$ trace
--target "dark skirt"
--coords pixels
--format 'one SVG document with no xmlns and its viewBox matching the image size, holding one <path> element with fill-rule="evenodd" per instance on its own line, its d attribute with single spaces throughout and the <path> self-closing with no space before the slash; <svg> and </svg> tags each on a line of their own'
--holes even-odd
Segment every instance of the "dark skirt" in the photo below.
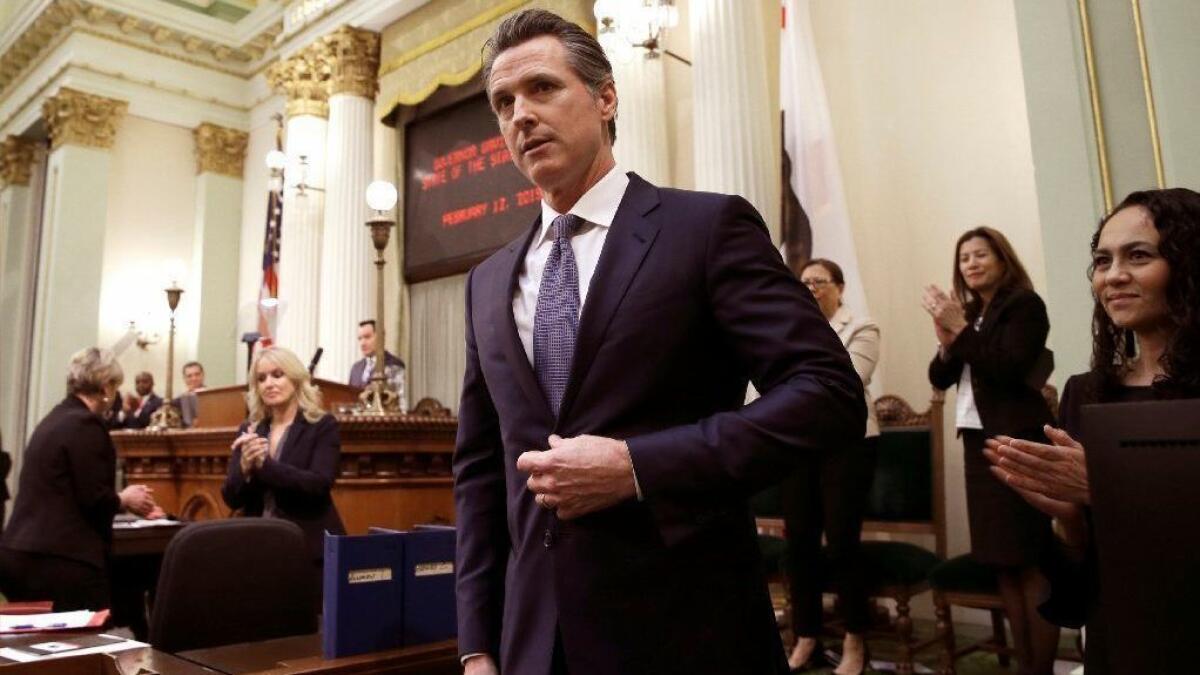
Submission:
<svg viewBox="0 0 1200 675">
<path fill-rule="evenodd" d="M 972 555 L 978 562 L 999 567 L 1025 567 L 1039 564 L 1052 536 L 1050 518 L 1030 505 L 1016 492 L 993 475 L 990 470 L 991 464 L 983 454 L 984 442 L 987 437 L 983 431 L 965 429 L 960 431 L 963 443 L 967 501 Z M 1039 442 L 1047 442 L 1040 431 L 1015 435 Z"/>
</svg>

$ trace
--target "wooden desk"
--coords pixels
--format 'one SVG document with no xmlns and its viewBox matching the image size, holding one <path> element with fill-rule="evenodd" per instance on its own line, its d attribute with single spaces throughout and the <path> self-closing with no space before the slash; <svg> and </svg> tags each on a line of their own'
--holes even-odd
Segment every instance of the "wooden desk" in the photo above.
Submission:
<svg viewBox="0 0 1200 675">
<path fill-rule="evenodd" d="M 245 673 L 268 673 L 275 675 L 306 673 L 399 673 L 414 675 L 457 675 L 462 672 L 454 640 L 330 660 L 321 659 L 320 634 L 314 634 L 180 652 L 178 656 L 191 662 L 229 675 Z"/>
<path fill-rule="evenodd" d="M 239 425 L 247 417 L 247 406 L 246 401 L 247 385 L 232 385 L 230 386 L 209 388 L 196 393 L 197 407 L 194 428 L 219 428 Z M 314 384 L 321 390 L 324 408 L 335 412 L 342 405 L 354 405 L 357 401 L 361 389 L 345 384 L 316 378 Z"/>
<path fill-rule="evenodd" d="M 457 422 L 448 410 L 431 401 L 421 403 L 413 413 L 373 417 L 358 415 L 337 415 L 342 446 L 339 476 L 331 495 L 350 534 L 364 534 L 370 525 L 404 529 L 418 523 L 452 523 L 454 518 L 451 469 Z M 111 432 L 126 483 L 143 483 L 154 489 L 155 499 L 165 510 L 187 521 L 229 517 L 231 513 L 220 494 L 230 456 L 229 446 L 236 435 L 236 426 L 169 431 L 123 430 Z"/>
<path fill-rule="evenodd" d="M 0 673 L 11 675 L 130 675 L 148 672 L 163 675 L 188 675 L 215 674 L 219 672 L 167 653 L 145 647 L 108 654 L 91 654 L 25 663 L 11 662 L 0 658 Z M 0 647 L 17 640 L 24 642 L 31 635 L 36 635 L 45 641 L 69 641 L 71 633 L 47 632 L 35 634 L 9 635 L 0 637 Z"/>
<path fill-rule="evenodd" d="M 150 555 L 162 556 L 167 545 L 174 536 L 185 527 L 186 523 L 177 521 L 171 525 L 162 525 L 150 527 L 132 528 L 114 527 L 113 531 L 112 554 L 114 558 L 126 558 L 135 556 Z"/>
</svg>

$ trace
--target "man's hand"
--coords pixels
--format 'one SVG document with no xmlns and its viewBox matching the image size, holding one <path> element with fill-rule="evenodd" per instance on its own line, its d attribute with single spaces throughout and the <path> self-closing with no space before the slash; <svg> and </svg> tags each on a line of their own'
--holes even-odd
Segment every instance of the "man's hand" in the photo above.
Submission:
<svg viewBox="0 0 1200 675">
<path fill-rule="evenodd" d="M 499 670 L 491 657 L 485 654 L 479 654 L 471 657 L 467 659 L 464 665 L 464 675 L 499 675 Z"/>
<path fill-rule="evenodd" d="M 549 438 L 550 450 L 525 452 L 517 459 L 517 469 L 531 474 L 526 484 L 541 507 L 556 510 L 558 517 L 569 520 L 609 507 L 636 495 L 633 467 L 627 444 L 621 440 L 585 435 L 567 439 L 552 434 Z"/>
</svg>

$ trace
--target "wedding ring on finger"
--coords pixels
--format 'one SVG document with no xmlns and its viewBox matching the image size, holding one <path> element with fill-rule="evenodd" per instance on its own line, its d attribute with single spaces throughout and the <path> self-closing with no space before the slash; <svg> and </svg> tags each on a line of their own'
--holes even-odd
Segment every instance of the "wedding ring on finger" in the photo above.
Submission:
<svg viewBox="0 0 1200 675">
<path fill-rule="evenodd" d="M 536 503 L 541 507 L 548 510 L 553 508 L 547 502 L 547 494 L 538 494 L 535 499 Z"/>
</svg>

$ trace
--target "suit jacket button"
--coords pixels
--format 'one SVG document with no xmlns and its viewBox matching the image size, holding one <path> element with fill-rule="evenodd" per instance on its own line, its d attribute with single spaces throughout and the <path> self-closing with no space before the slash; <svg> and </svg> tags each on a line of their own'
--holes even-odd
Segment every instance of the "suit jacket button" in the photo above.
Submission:
<svg viewBox="0 0 1200 675">
<path fill-rule="evenodd" d="M 548 528 L 544 533 L 543 543 L 544 547 L 548 549 L 553 547 L 554 542 L 554 538 L 553 533 Z"/>
</svg>

